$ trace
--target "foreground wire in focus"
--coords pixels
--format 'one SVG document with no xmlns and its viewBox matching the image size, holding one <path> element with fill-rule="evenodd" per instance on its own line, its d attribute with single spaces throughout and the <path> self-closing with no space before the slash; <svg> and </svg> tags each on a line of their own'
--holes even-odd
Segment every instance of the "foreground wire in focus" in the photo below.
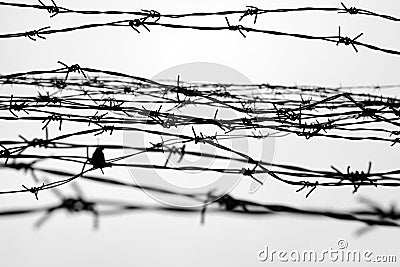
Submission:
<svg viewBox="0 0 400 267">
<path fill-rule="evenodd" d="M 236 20 L 240 23 L 246 22 L 246 17 L 254 17 L 253 24 L 256 24 L 258 17 L 274 13 L 280 14 L 298 12 L 331 12 L 382 18 L 389 21 L 398 22 L 400 18 L 354 7 L 348 7 L 343 3 L 338 7 L 307 7 L 276 9 L 263 9 L 252 6 L 248 6 L 243 10 L 233 10 L 210 12 L 197 12 L 182 14 L 162 14 L 155 10 L 127 11 L 116 11 L 74 10 L 58 6 L 53 0 L 51 5 L 46 5 L 40 0 L 38 4 L 28 5 L 30 4 L 0 2 L 0 6 L 26 8 L 42 10 L 47 11 L 51 17 L 61 14 L 102 15 L 133 15 L 137 17 L 130 19 L 117 20 L 104 23 L 90 23 L 77 26 L 68 26 L 63 28 L 53 29 L 47 25 L 37 29 L 30 29 L 24 32 L 20 32 L 4 34 L 0 34 L 0 39 L 5 39 L 21 37 L 28 38 L 33 41 L 40 39 L 46 39 L 46 36 L 50 35 L 90 29 L 102 27 L 118 27 L 131 28 L 136 32 L 140 34 L 143 29 L 148 32 L 154 27 L 168 28 L 178 30 L 189 29 L 199 31 L 229 31 L 238 32 L 244 39 L 248 33 L 256 33 L 266 35 L 284 36 L 303 39 L 314 40 L 318 40 L 352 47 L 355 52 L 359 52 L 357 47 L 361 47 L 394 55 L 400 55 L 400 51 L 394 49 L 390 49 L 363 42 L 359 40 L 365 33 L 360 33 L 353 37 L 343 36 L 340 25 L 338 28 L 337 35 L 315 36 L 307 34 L 297 33 L 291 33 L 274 30 L 262 29 L 233 23 L 233 18 L 229 19 L 228 16 L 237 16 Z M 199 24 L 173 23 L 181 19 L 195 17 L 201 17 L 208 19 L 213 16 L 218 17 L 224 16 L 224 20 L 221 20 L 221 24 L 215 26 L 211 26 L 207 23 Z"/>
</svg>

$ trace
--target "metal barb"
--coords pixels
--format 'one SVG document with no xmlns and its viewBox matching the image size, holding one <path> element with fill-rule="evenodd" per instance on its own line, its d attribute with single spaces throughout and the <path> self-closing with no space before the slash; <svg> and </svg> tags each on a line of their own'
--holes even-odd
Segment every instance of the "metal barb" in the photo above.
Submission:
<svg viewBox="0 0 400 267">
<path fill-rule="evenodd" d="M 51 1 L 53 5 L 51 6 L 46 6 L 42 1 L 38 0 L 41 5 L 51 14 L 50 17 L 51 18 L 57 15 L 58 13 L 59 15 L 59 11 L 60 11 L 58 7 L 54 1 L 52 0 Z"/>
<path fill-rule="evenodd" d="M 235 31 L 239 31 L 240 34 L 245 38 L 246 38 L 246 36 L 243 32 L 243 30 L 247 30 L 241 25 L 230 25 L 229 21 L 227 17 L 225 17 L 226 22 L 228 26 L 228 30 Z"/>
</svg>

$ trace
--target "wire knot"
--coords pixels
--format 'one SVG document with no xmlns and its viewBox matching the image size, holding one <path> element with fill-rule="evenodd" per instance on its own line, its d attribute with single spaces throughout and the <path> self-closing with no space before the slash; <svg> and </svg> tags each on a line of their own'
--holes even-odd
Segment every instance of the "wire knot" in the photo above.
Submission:
<svg viewBox="0 0 400 267">
<path fill-rule="evenodd" d="M 40 34 L 44 34 L 43 30 L 44 32 L 45 30 L 50 28 L 50 26 L 48 26 L 37 30 L 35 30 L 25 32 L 24 36 L 27 37 L 33 41 L 35 41 L 37 40 L 33 37 L 37 37 L 42 39 L 46 39 L 45 37 Z"/>
<path fill-rule="evenodd" d="M 246 35 L 242 32 L 246 30 L 246 28 L 241 25 L 231 25 L 229 22 L 228 18 L 226 17 L 225 16 L 226 23 L 227 21 L 228 29 L 228 30 L 233 31 L 239 31 L 240 34 L 245 38 L 246 38 Z"/>
<path fill-rule="evenodd" d="M 42 2 L 39 0 L 38 0 L 41 5 L 51 14 L 50 16 L 51 18 L 57 15 L 59 12 L 60 11 L 58 7 L 54 1 L 52 0 L 51 0 L 53 5 L 51 6 L 47 6 Z"/>
<path fill-rule="evenodd" d="M 53 115 L 49 115 L 48 118 L 45 119 L 41 122 L 46 124 L 42 127 L 42 130 L 46 128 L 47 128 L 48 124 L 52 121 L 59 121 L 59 129 L 61 132 L 62 122 L 63 120 L 62 115 L 52 114 Z"/>
<path fill-rule="evenodd" d="M 307 181 L 301 181 L 302 185 L 302 187 L 295 191 L 298 192 L 299 192 L 306 188 L 311 187 L 312 187 L 310 191 L 306 194 L 306 198 L 308 198 L 308 197 L 316 188 L 319 184 L 317 180 L 315 183 L 314 183 Z"/>
<path fill-rule="evenodd" d="M 362 33 L 361 33 L 354 38 L 345 37 L 341 36 L 341 28 L 339 25 L 339 31 L 338 40 L 336 45 L 340 45 L 338 44 L 342 43 L 347 46 L 350 45 L 353 47 L 356 52 L 358 52 L 358 51 L 355 45 L 356 44 L 356 40 L 364 34 Z"/>
<path fill-rule="evenodd" d="M 257 173 L 256 172 L 256 170 L 255 170 L 258 166 L 258 162 L 254 167 L 253 169 L 245 168 L 243 168 L 241 169 L 241 173 L 245 176 L 249 176 L 255 180 L 257 182 L 262 185 L 263 185 L 263 182 L 254 177 L 253 174 Z"/>
<path fill-rule="evenodd" d="M 91 123 L 95 123 L 96 125 L 101 126 L 99 125 L 100 121 L 109 113 L 101 114 L 103 115 L 98 115 L 97 116 L 98 112 L 97 110 L 96 112 L 93 116 L 89 117 L 89 121 L 88 125 L 89 127 Z"/>
<path fill-rule="evenodd" d="M 140 33 L 140 32 L 137 28 L 141 26 L 142 26 L 149 32 L 150 32 L 149 28 L 146 26 L 145 21 L 147 18 L 146 16 L 145 18 L 139 19 L 130 20 L 129 22 L 129 26 L 137 32 Z"/>
<path fill-rule="evenodd" d="M 258 17 L 259 11 L 260 10 L 256 7 L 252 6 L 245 6 L 247 7 L 247 11 L 246 9 L 243 14 L 239 19 L 240 22 L 244 17 L 249 16 L 255 16 L 254 21 L 254 23 L 255 25 Z"/>
<path fill-rule="evenodd" d="M 1 157 L 5 157 L 6 159 L 5 164 L 6 166 L 9 159 L 10 155 L 11 157 L 11 152 L 4 146 L 1 144 L 0 145 L 3 149 L 4 150 L 0 150 L 0 155 Z"/>
<path fill-rule="evenodd" d="M 55 104 L 59 103 L 61 106 L 61 102 L 60 98 L 56 97 L 50 97 L 50 96 L 49 92 L 45 92 L 48 94 L 42 95 L 39 93 L 40 94 L 36 97 L 36 101 L 37 103 L 42 102 L 46 102 L 46 106 L 50 104 L 51 103 Z"/>
<path fill-rule="evenodd" d="M 67 73 L 65 78 L 64 80 L 64 84 L 67 79 L 68 79 L 69 73 L 74 72 L 81 73 L 87 80 L 87 77 L 85 73 L 82 69 L 79 64 L 74 64 L 70 66 L 60 61 L 57 62 L 62 65 L 67 69 Z"/>
<path fill-rule="evenodd" d="M 106 132 L 110 131 L 110 134 L 111 136 L 115 128 L 113 125 L 103 125 L 105 126 L 101 126 L 101 130 L 100 132 L 95 134 L 95 136 L 99 135 Z"/>
<path fill-rule="evenodd" d="M 155 22 L 158 22 L 161 17 L 161 15 L 158 11 L 154 10 L 146 10 L 142 9 L 142 11 L 146 13 L 147 17 L 144 19 L 150 18 L 154 18 L 156 19 Z"/>
<path fill-rule="evenodd" d="M 376 187 L 375 180 L 368 179 L 371 175 L 370 171 L 372 166 L 371 162 L 369 162 L 368 168 L 367 172 L 361 171 L 362 172 L 356 171 L 351 172 L 350 170 L 350 166 L 347 167 L 347 173 L 343 173 L 341 172 L 336 168 L 332 166 L 330 167 L 338 174 L 341 179 L 338 183 L 339 184 L 344 181 L 348 181 L 352 183 L 354 188 L 353 193 L 353 194 L 357 192 L 359 188 L 362 184 L 362 182 L 369 182 Z"/>
<path fill-rule="evenodd" d="M 13 103 L 13 95 L 11 95 L 9 105 L 9 109 L 10 113 L 15 117 L 18 118 L 18 116 L 12 111 L 16 111 L 18 112 L 23 111 L 27 114 L 29 114 L 24 108 L 28 107 L 29 106 L 25 103 L 27 102 L 23 102 L 19 104 L 16 102 Z"/>
<path fill-rule="evenodd" d="M 341 2 L 342 7 L 343 5 L 344 11 L 340 11 L 337 13 L 347 13 L 353 15 L 357 14 L 359 13 L 359 9 L 358 9 L 355 7 L 353 7 L 347 8 L 343 2 Z"/>
<path fill-rule="evenodd" d="M 22 187 L 31 193 L 34 194 L 36 199 L 38 200 L 38 195 L 39 191 L 43 190 L 43 189 L 45 185 L 45 183 L 42 184 L 42 185 L 38 187 L 34 187 L 28 188 L 24 185 L 22 185 Z"/>
</svg>

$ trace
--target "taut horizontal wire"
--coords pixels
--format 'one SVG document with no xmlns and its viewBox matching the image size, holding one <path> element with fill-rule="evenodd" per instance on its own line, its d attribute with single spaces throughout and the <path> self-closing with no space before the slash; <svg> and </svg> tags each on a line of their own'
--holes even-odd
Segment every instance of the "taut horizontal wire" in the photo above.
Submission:
<svg viewBox="0 0 400 267">
<path fill-rule="evenodd" d="M 347 8 L 343 3 L 338 7 L 307 7 L 287 8 L 265 9 L 252 6 L 248 6 L 242 10 L 230 10 L 207 12 L 177 13 L 173 14 L 161 13 L 155 10 L 126 11 L 124 10 L 77 10 L 56 5 L 54 1 L 52 5 L 47 6 L 42 4 L 32 4 L 16 3 L 0 2 L 0 6 L 18 7 L 21 8 L 36 9 L 48 11 L 53 16 L 60 14 L 71 14 L 94 15 L 131 15 L 147 17 L 176 19 L 188 17 L 201 17 L 218 16 L 237 15 L 241 15 L 240 20 L 248 16 L 251 17 L 271 13 L 281 13 L 314 12 L 327 12 L 341 14 L 339 13 L 354 15 L 363 15 L 380 18 L 396 22 L 400 21 L 399 18 L 389 15 L 379 13 L 365 9 L 353 7 Z"/>
<path fill-rule="evenodd" d="M 272 30 L 260 29 L 238 25 L 230 25 L 227 19 L 228 25 L 220 26 L 189 25 L 157 22 L 153 22 L 138 19 L 134 20 L 121 20 L 104 23 L 98 23 L 86 24 L 73 27 L 68 27 L 57 29 L 52 29 L 48 26 L 40 29 L 30 30 L 23 32 L 4 34 L 0 34 L 0 39 L 4 39 L 26 37 L 36 42 L 36 38 L 46 39 L 46 36 L 50 35 L 70 32 L 74 31 L 90 29 L 102 27 L 129 27 L 140 33 L 138 29 L 140 25 L 144 27 L 149 31 L 149 26 L 156 26 L 164 28 L 179 29 L 188 29 L 200 31 L 238 31 L 243 37 L 247 36 L 243 33 L 258 33 L 268 35 L 293 37 L 294 38 L 313 40 L 317 40 L 339 44 L 350 45 L 354 48 L 355 52 L 358 52 L 357 46 L 361 46 L 373 50 L 394 55 L 400 55 L 400 51 L 381 47 L 375 45 L 362 42 L 357 40 L 362 34 L 362 33 L 354 38 L 346 37 L 341 36 L 340 27 L 339 28 L 339 35 L 319 36 L 315 36 L 297 33 L 290 33 Z"/>
</svg>

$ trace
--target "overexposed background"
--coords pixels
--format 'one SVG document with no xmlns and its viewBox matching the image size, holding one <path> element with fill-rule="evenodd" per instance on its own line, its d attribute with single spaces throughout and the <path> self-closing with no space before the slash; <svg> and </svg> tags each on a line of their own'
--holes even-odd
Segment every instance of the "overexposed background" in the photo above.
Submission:
<svg viewBox="0 0 400 267">
<path fill-rule="evenodd" d="M 207 215 L 206 225 L 200 226 L 198 215 L 159 214 L 146 212 L 100 219 L 100 231 L 91 231 L 91 215 L 66 216 L 58 213 L 38 231 L 32 227 L 37 215 L 14 218 L 1 218 L 0 223 L 0 257 L 2 266 L 54 266 L 88 265 L 93 266 L 126 266 L 136 264 L 142 266 L 168 265 L 215 266 L 254 266 L 266 264 L 258 261 L 257 254 L 266 244 L 275 249 L 313 249 L 320 251 L 335 246 L 339 238 L 347 239 L 352 249 L 368 249 L 378 254 L 398 254 L 399 230 L 391 228 L 378 228 L 359 238 L 353 236 L 362 224 L 336 221 L 330 219 L 283 216 L 248 218 L 230 215 Z M 349 46 L 316 41 L 249 33 L 245 39 L 238 32 L 207 32 L 188 30 L 179 30 L 151 27 L 151 33 L 144 31 L 140 34 L 128 28 L 104 28 L 51 35 L 45 40 L 32 41 L 27 38 L 0 40 L 0 73 L 6 74 L 31 70 L 59 68 L 57 61 L 88 67 L 111 70 L 150 78 L 166 69 L 185 63 L 206 62 L 222 64 L 242 73 L 255 83 L 322 85 L 326 86 L 399 84 L 400 57 L 360 48 L 358 54 Z M 329 169 L 332 164 L 344 170 L 349 164 L 355 169 L 366 170 L 369 160 L 373 162 L 373 171 L 397 170 L 398 147 L 375 142 L 353 142 L 317 138 L 309 140 L 294 136 L 276 140 L 274 161 L 319 169 Z M 256 27 L 287 32 L 302 33 L 319 36 L 336 35 L 340 24 L 343 34 L 352 37 L 364 32 L 361 41 L 400 50 L 399 23 L 358 15 L 310 12 L 308 13 L 272 14 L 259 15 Z M 121 1 L 67 1 L 57 0 L 58 5 L 75 9 L 118 10 L 154 9 L 162 13 L 176 13 L 244 9 L 247 4 L 265 8 L 300 7 L 305 6 L 340 7 L 340 1 L 235 1 Z M 267 180 L 264 186 L 253 195 L 248 195 L 248 182 L 244 181 L 233 191 L 236 196 L 271 203 L 284 203 L 301 206 L 346 209 L 359 206 L 351 188 L 319 188 L 307 199 L 293 187 Z M 0 33 L 7 33 L 31 30 L 50 25 L 55 28 L 92 22 L 102 22 L 129 17 L 60 15 L 50 19 L 45 11 L 0 7 Z M 355 6 L 400 18 L 400 4 L 397 0 L 372 1 L 346 1 L 347 6 Z M 361 188 L 357 195 L 367 196 L 385 205 L 399 200 L 397 188 Z M 39 205 L 30 194 L 0 196 L 0 208 Z M 0 126 L 2 138 L 17 138 L 18 134 L 33 131 L 42 134 L 38 126 L 19 124 Z M 13 171 L 1 171 L 2 181 L 1 189 L 7 189 L 17 181 L 25 181 L 28 177 Z M 81 183 L 88 196 L 110 196 L 107 187 L 96 186 L 88 189 Z M 146 195 L 127 190 L 122 195 L 133 200 L 150 201 Z M 209 20 L 210 25 L 225 25 L 225 20 L 221 17 Z M 40 201 L 51 200 L 53 195 L 43 193 Z M 253 18 L 245 18 L 243 22 L 252 25 Z M 126 179 L 130 179 L 128 171 L 121 171 Z M 107 137 L 100 141 L 107 144 Z"/>
</svg>

